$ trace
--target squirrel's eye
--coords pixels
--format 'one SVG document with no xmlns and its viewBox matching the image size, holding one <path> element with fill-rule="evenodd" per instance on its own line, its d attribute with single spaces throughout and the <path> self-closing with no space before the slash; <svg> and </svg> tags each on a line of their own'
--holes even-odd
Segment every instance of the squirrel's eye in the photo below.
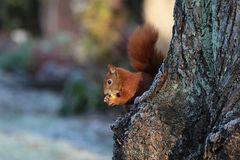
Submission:
<svg viewBox="0 0 240 160">
<path fill-rule="evenodd" d="M 107 81 L 108 85 L 111 85 L 112 84 L 112 80 L 110 79 Z"/>
</svg>

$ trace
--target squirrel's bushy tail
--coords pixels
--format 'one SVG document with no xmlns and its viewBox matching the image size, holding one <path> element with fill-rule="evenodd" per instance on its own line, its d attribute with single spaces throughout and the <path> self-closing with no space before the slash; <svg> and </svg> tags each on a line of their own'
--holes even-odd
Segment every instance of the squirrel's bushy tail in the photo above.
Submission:
<svg viewBox="0 0 240 160">
<path fill-rule="evenodd" d="M 131 65 L 139 71 L 148 73 L 154 75 L 158 72 L 158 69 L 162 63 L 165 57 L 164 54 L 157 50 L 155 45 L 158 39 L 158 31 L 152 26 L 148 24 L 145 25 L 137 28 L 135 31 L 131 36 L 129 40 L 128 47 L 128 53 L 131 64 Z"/>
</svg>

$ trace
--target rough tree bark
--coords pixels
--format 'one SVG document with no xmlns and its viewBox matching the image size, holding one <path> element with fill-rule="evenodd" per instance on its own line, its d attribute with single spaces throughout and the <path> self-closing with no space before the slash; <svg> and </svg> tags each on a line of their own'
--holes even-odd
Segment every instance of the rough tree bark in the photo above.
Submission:
<svg viewBox="0 0 240 160">
<path fill-rule="evenodd" d="M 240 159 L 240 0 L 197 0 L 193 1 L 187 0 L 176 0 L 174 12 L 175 21 L 169 55 L 158 74 L 151 89 L 136 101 L 135 109 L 131 112 L 123 117 L 118 119 L 111 127 L 114 133 L 114 140 L 113 159 L 119 160 L 123 159 L 134 160 L 140 160 L 144 159 L 153 160 L 158 159 L 162 160 L 167 159 L 172 159 L 176 160 L 185 159 L 194 159 L 192 160 L 205 159 L 217 160 L 224 159 Z M 162 74 L 168 74 L 166 79 L 161 78 Z"/>
</svg>

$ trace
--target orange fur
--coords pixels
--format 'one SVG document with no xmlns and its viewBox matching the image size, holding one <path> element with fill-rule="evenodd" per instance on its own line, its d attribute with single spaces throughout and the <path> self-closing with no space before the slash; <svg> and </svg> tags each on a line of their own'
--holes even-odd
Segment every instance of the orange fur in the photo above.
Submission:
<svg viewBox="0 0 240 160">
<path fill-rule="evenodd" d="M 129 58 L 132 65 L 134 67 L 139 71 L 134 73 L 126 70 L 122 68 L 113 66 L 112 64 L 108 65 L 108 72 L 105 78 L 104 83 L 104 95 L 105 93 L 104 101 L 110 106 L 132 104 L 135 98 L 143 94 L 147 90 L 148 90 L 157 72 L 165 57 L 163 53 L 156 51 L 155 45 L 158 39 L 158 32 L 152 26 L 148 25 L 144 25 L 143 27 L 138 27 L 135 31 L 130 38 L 128 48 L 129 54 Z"/>
<path fill-rule="evenodd" d="M 117 85 L 117 89 L 121 94 L 121 96 L 120 97 L 114 96 L 109 97 L 105 100 L 107 101 L 112 105 L 117 105 L 132 104 L 135 98 L 136 97 L 142 95 L 150 86 L 152 82 L 154 77 L 151 75 L 146 73 L 140 72 L 133 73 L 126 70 L 122 68 L 111 66 L 115 68 L 115 71 L 117 74 L 119 82 L 118 80 Z M 112 92 L 113 90 L 113 88 L 104 92 L 108 92 L 108 95 L 112 95 L 116 94 Z M 106 77 L 105 83 L 107 82 L 106 80 L 110 78 L 113 78 L 113 75 L 110 74 L 110 75 Z M 104 89 L 108 89 L 107 84 L 106 83 Z M 121 87 L 119 89 L 119 86 L 123 86 Z"/>
<path fill-rule="evenodd" d="M 158 39 L 158 31 L 152 26 L 148 24 L 141 27 L 138 27 L 132 35 L 129 40 L 128 48 L 130 63 L 131 61 L 131 65 L 139 71 L 145 72 L 153 75 L 157 75 L 156 74 L 165 57 L 163 53 L 157 51 L 155 45 Z"/>
</svg>

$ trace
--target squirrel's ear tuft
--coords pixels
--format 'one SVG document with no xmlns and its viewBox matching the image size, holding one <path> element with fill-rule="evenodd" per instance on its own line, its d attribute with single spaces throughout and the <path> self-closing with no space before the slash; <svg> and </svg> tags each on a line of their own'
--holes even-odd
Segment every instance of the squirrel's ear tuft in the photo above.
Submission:
<svg viewBox="0 0 240 160">
<path fill-rule="evenodd" d="M 108 68 L 109 72 L 112 74 L 116 73 L 116 67 L 114 65 L 110 64 L 109 63 Z"/>
</svg>

